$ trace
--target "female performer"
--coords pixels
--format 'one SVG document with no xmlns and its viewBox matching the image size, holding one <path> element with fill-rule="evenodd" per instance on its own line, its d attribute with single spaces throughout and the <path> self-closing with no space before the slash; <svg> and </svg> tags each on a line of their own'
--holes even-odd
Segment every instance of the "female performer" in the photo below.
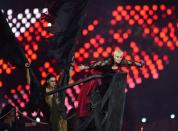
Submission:
<svg viewBox="0 0 178 131">
<path fill-rule="evenodd" d="M 122 51 L 119 49 L 118 49 L 114 51 L 114 55 L 110 57 L 103 60 L 97 62 L 93 64 L 88 66 L 84 65 L 80 66 L 80 69 L 83 70 L 89 70 L 89 75 L 102 74 L 110 74 L 118 72 L 121 72 L 121 67 L 124 66 L 130 66 L 134 65 L 140 67 L 144 66 L 144 62 L 138 62 L 124 59 L 123 55 L 123 51 Z M 109 86 L 109 82 L 110 83 L 112 78 L 111 77 L 107 77 L 102 79 L 99 78 L 95 79 L 83 84 L 82 88 L 81 86 L 81 91 L 78 97 L 78 102 L 77 115 L 79 119 L 79 121 L 83 121 L 86 118 L 91 115 L 91 111 L 89 108 L 90 104 L 91 106 L 91 101 L 88 96 L 95 92 L 96 88 L 99 88 L 101 96 L 102 97 L 103 97 L 105 92 Z M 90 125 L 89 129 L 85 129 L 88 130 L 92 130 Z"/>
</svg>

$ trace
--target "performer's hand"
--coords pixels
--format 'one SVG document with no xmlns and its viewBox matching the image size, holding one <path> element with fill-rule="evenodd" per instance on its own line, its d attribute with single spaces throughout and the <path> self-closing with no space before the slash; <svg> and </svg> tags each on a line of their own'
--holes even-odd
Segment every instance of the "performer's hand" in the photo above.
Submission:
<svg viewBox="0 0 178 131">
<path fill-rule="evenodd" d="M 146 62 L 142 61 L 140 62 L 142 67 L 146 64 L 144 63 Z"/>
<path fill-rule="evenodd" d="M 84 65 L 80 65 L 79 68 L 80 70 L 84 70 L 89 69 L 89 67 Z"/>
<path fill-rule="evenodd" d="M 30 68 L 30 63 L 25 63 L 25 67 L 28 68 Z"/>
</svg>

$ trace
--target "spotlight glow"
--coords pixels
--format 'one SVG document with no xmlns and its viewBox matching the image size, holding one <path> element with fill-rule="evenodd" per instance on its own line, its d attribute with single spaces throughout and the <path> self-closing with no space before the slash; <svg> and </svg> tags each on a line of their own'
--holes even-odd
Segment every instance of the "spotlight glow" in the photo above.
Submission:
<svg viewBox="0 0 178 131">
<path fill-rule="evenodd" d="M 36 119 L 36 122 L 40 122 L 40 118 L 38 116 Z"/>
<path fill-rule="evenodd" d="M 175 117 L 175 114 L 171 114 L 170 117 L 172 119 L 176 118 Z"/>
<path fill-rule="evenodd" d="M 144 116 L 141 120 L 142 123 L 146 123 L 147 121 L 147 120 Z"/>
</svg>

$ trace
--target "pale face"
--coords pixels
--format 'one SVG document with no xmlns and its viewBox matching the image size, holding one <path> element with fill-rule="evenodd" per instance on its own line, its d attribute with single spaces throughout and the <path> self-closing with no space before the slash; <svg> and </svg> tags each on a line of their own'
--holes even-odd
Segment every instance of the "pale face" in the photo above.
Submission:
<svg viewBox="0 0 178 131">
<path fill-rule="evenodd" d="M 57 85 L 56 78 L 55 77 L 51 77 L 48 81 L 48 86 L 51 88 L 55 88 Z"/>
<path fill-rule="evenodd" d="M 114 53 L 114 62 L 118 64 L 122 61 L 123 57 L 123 52 L 119 50 L 116 50 Z"/>
</svg>

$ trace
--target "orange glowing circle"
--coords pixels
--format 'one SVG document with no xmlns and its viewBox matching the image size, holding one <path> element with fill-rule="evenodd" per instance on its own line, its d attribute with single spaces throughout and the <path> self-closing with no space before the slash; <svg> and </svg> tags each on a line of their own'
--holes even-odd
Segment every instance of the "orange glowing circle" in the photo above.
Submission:
<svg viewBox="0 0 178 131">
<path fill-rule="evenodd" d="M 32 60 L 36 60 L 37 59 L 37 55 L 36 54 L 32 54 L 31 57 Z"/>
<path fill-rule="evenodd" d="M 39 45 L 35 44 L 34 43 L 33 48 L 36 52 L 38 50 L 38 46 Z"/>
<path fill-rule="evenodd" d="M 38 22 L 37 21 L 34 25 L 35 29 L 36 28 L 40 27 L 40 23 Z"/>
<path fill-rule="evenodd" d="M 123 6 L 118 6 L 117 9 L 120 13 L 123 9 Z"/>
<path fill-rule="evenodd" d="M 28 55 L 32 55 L 33 53 L 34 52 L 30 49 L 27 51 Z"/>
<path fill-rule="evenodd" d="M 145 10 L 141 10 L 140 13 L 142 16 L 146 15 L 146 14 Z"/>
<path fill-rule="evenodd" d="M 127 39 L 128 37 L 128 33 L 124 33 L 123 36 L 124 39 Z"/>
<path fill-rule="evenodd" d="M 93 55 L 94 58 L 98 58 L 99 57 L 99 53 L 98 52 L 94 52 Z"/>
<path fill-rule="evenodd" d="M 80 54 L 84 54 L 85 53 L 85 49 L 84 48 L 80 48 L 79 51 Z"/>
<path fill-rule="evenodd" d="M 130 19 L 128 23 L 131 25 L 134 25 L 135 23 L 136 22 L 132 19 Z"/>
<path fill-rule="evenodd" d="M 172 10 L 171 9 L 167 9 L 167 13 L 168 15 L 172 15 Z"/>
<path fill-rule="evenodd" d="M 143 8 L 146 12 L 147 11 L 149 10 L 149 6 L 148 5 L 144 5 Z"/>
<path fill-rule="evenodd" d="M 141 25 L 145 22 L 144 21 L 143 19 L 139 19 L 138 22 L 139 25 Z"/>
<path fill-rule="evenodd" d="M 7 68 L 6 70 L 6 74 L 8 74 L 8 75 L 12 73 L 10 72 L 12 72 L 10 68 Z"/>
<path fill-rule="evenodd" d="M 25 37 L 28 37 L 30 35 L 28 31 L 27 30 L 24 34 Z"/>
<path fill-rule="evenodd" d="M 84 55 L 84 58 L 88 58 L 89 57 L 89 53 L 85 52 L 87 53 L 84 53 L 83 57 Z"/>
<path fill-rule="evenodd" d="M 140 20 L 138 19 L 140 18 L 138 14 L 136 14 L 135 16 L 134 14 L 134 19 L 136 20 Z"/>
<path fill-rule="evenodd" d="M 112 11 L 112 14 L 115 18 L 118 14 L 117 10 L 113 10 L 115 11 Z"/>
<path fill-rule="evenodd" d="M 121 13 L 122 16 L 126 16 L 127 15 L 127 11 L 123 10 Z"/>
<path fill-rule="evenodd" d="M 129 15 L 125 15 L 125 20 L 127 20 L 127 22 L 130 18 L 130 16 Z"/>
<path fill-rule="evenodd" d="M 101 47 L 100 46 L 97 50 L 98 53 L 102 53 L 103 52 L 103 48 Z"/>
<path fill-rule="evenodd" d="M 89 49 L 90 48 L 90 44 L 89 43 L 85 43 L 84 46 L 85 49 Z"/>
<path fill-rule="evenodd" d="M 111 47 L 107 47 L 106 50 L 109 54 L 110 53 L 112 52 L 112 48 Z"/>
<path fill-rule="evenodd" d="M 41 71 L 41 76 L 44 78 L 48 77 L 47 76 L 47 74 L 44 70 L 42 73 Z"/>
<path fill-rule="evenodd" d="M 131 10 L 130 13 L 131 16 L 134 16 L 135 14 L 135 10 Z"/>
<path fill-rule="evenodd" d="M 3 64 L 2 67 L 2 69 L 6 70 L 8 68 L 7 64 Z"/>
<path fill-rule="evenodd" d="M 85 36 L 88 34 L 88 30 L 86 29 L 85 28 L 82 32 L 82 35 Z"/>
<path fill-rule="evenodd" d="M 119 33 L 114 33 L 113 36 L 114 39 L 118 39 L 120 37 Z"/>
<path fill-rule="evenodd" d="M 141 10 L 141 6 L 139 5 L 137 5 L 134 7 L 136 11 L 140 11 Z"/>
<path fill-rule="evenodd" d="M 150 17 L 147 21 L 147 22 L 150 26 L 153 22 L 153 21 Z"/>
<path fill-rule="evenodd" d="M 115 17 L 116 21 L 118 21 L 118 22 L 122 20 L 122 16 L 119 15 Z"/>
<path fill-rule="evenodd" d="M 91 37 L 90 42 L 91 44 L 95 44 L 96 43 L 96 39 L 92 38 Z"/>
<path fill-rule="evenodd" d="M 93 25 L 89 25 L 88 28 L 89 31 L 93 31 L 94 30 L 94 26 Z"/>
<path fill-rule="evenodd" d="M 74 54 L 75 58 L 79 58 L 80 56 L 81 55 L 77 52 L 75 52 L 75 56 Z"/>
<path fill-rule="evenodd" d="M 104 51 L 102 54 L 103 57 L 108 57 L 109 56 L 108 52 Z"/>
<path fill-rule="evenodd" d="M 49 68 L 50 67 L 50 63 L 49 62 L 45 62 L 44 65 L 45 68 Z"/>
<path fill-rule="evenodd" d="M 155 12 L 158 8 L 158 6 L 157 5 L 153 5 L 152 8 Z"/>
</svg>

